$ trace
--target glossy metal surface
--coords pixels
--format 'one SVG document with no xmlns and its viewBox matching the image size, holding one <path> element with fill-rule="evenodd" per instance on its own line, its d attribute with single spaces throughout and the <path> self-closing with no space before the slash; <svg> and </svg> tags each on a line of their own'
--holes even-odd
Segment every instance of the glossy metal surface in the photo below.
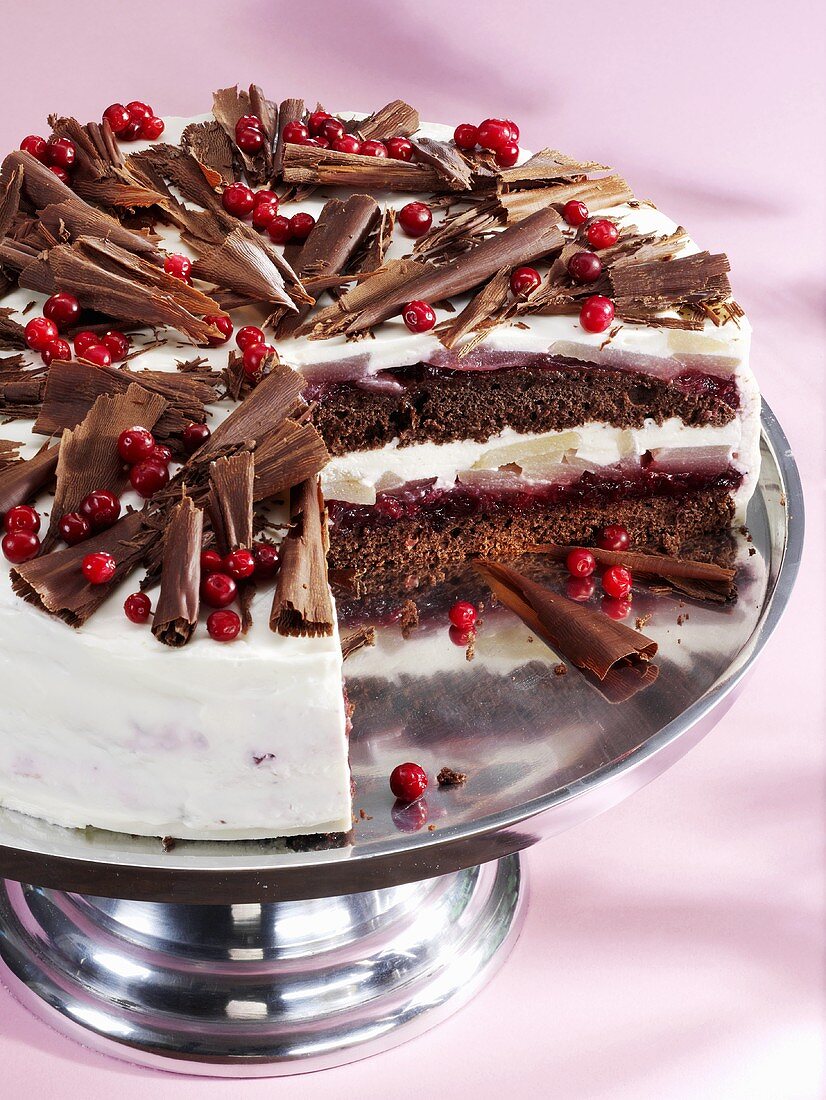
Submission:
<svg viewBox="0 0 826 1100">
<path fill-rule="evenodd" d="M 523 906 L 518 855 L 428 881 L 367 893 L 300 902 L 197 906 L 157 904 L 84 897 L 8 882 L 0 889 L 0 955 L 5 979 L 17 997 L 51 1025 L 95 1049 L 141 1064 L 192 1074 L 237 1077 L 286 1074 L 322 1069 L 376 1053 L 424 1031 L 464 1004 L 503 961 L 520 928 Z"/>
<path fill-rule="evenodd" d="M 354 846 L 338 851 L 291 853 L 265 843 L 185 843 L 165 853 L 156 840 L 98 832 L 64 830 L 12 812 L 0 813 L 0 872 L 7 877 L 90 894 L 161 901 L 230 903 L 303 899 L 385 888 L 454 871 L 515 852 L 603 811 L 663 772 L 712 726 L 772 631 L 788 599 L 798 567 L 803 537 L 803 499 L 797 471 L 784 434 L 768 407 L 763 410 L 763 472 L 748 517 L 755 555 L 746 559 L 737 605 L 731 608 L 691 605 L 688 623 L 678 624 L 687 609 L 670 597 L 635 598 L 635 613 L 653 612 L 645 630 L 660 643 L 660 678 L 654 686 L 621 706 L 609 704 L 575 672 L 555 678 L 556 656 L 537 643 L 529 661 L 498 677 L 486 673 L 480 660 L 448 679 L 412 668 L 394 680 L 383 678 L 379 655 L 365 650 L 362 664 L 346 666 L 350 691 L 358 695 L 351 754 L 357 807 L 366 811 L 356 822 Z M 432 775 L 445 763 L 469 772 L 470 782 L 458 791 L 427 791 L 428 828 L 415 828 L 424 821 L 394 819 L 387 777 L 395 763 L 416 758 Z"/>
</svg>

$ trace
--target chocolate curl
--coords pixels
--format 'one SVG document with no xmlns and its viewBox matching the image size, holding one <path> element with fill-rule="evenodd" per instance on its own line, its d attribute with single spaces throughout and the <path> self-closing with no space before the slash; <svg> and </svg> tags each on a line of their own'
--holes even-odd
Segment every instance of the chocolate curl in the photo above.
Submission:
<svg viewBox="0 0 826 1100">
<path fill-rule="evenodd" d="M 470 167 L 454 145 L 429 138 L 422 138 L 413 142 L 419 162 L 430 165 L 442 179 L 451 191 L 467 191 L 472 189 L 473 175 Z"/>
<path fill-rule="evenodd" d="M 254 454 L 254 479 L 253 496 L 255 501 L 265 500 L 279 495 L 301 482 L 318 474 L 329 461 L 329 454 L 321 436 L 315 427 L 304 419 L 300 421 L 288 419 L 268 433 L 257 445 Z"/>
<path fill-rule="evenodd" d="M 736 570 L 709 562 L 677 558 L 662 554 L 633 551 L 609 551 L 594 547 L 585 547 L 599 565 L 604 567 L 623 566 L 631 570 L 634 575 L 661 581 L 672 589 L 692 598 L 720 603 L 734 602 L 737 596 Z M 571 551 L 580 547 L 541 544 L 531 547 L 530 552 L 544 554 L 558 561 L 564 561 Z"/>
<path fill-rule="evenodd" d="M 510 269 L 504 267 L 474 296 L 463 310 L 439 330 L 439 338 L 445 347 L 452 349 L 471 332 L 477 331 L 477 336 L 463 344 L 459 353 L 460 358 L 470 353 L 487 334 L 496 323 L 504 319 L 504 308 L 509 300 L 510 278 Z"/>
<path fill-rule="evenodd" d="M 226 448 L 263 439 L 270 430 L 298 407 L 305 407 L 300 395 L 306 383 L 299 373 L 277 362 L 271 371 L 213 432 L 211 436 L 195 456 L 200 460 L 210 454 L 216 454 Z"/>
<path fill-rule="evenodd" d="M 439 173 L 427 165 L 356 154 L 340 153 L 334 150 L 285 143 L 283 147 L 283 178 L 286 183 L 337 186 L 369 191 L 397 191 L 413 193 L 447 190 L 445 181 Z"/>
<path fill-rule="evenodd" d="M 221 457 L 211 464 L 209 475 L 210 486 L 206 507 L 215 536 L 218 550 L 222 556 L 238 548 L 250 548 L 253 538 L 253 487 L 254 465 L 252 452 L 246 450 L 227 457 Z"/>
<path fill-rule="evenodd" d="M 75 546 L 43 555 L 12 569 L 10 575 L 14 592 L 23 599 L 76 628 L 83 625 L 116 588 L 119 582 L 129 575 L 140 562 L 155 533 L 143 526 L 141 513 L 131 512 L 106 531 Z M 82 563 L 86 555 L 95 552 L 110 553 L 116 562 L 116 571 L 110 583 L 99 585 L 89 584 L 82 571 Z"/>
<path fill-rule="evenodd" d="M 394 100 L 364 119 L 349 123 L 348 128 L 363 140 L 377 140 L 384 141 L 395 136 L 409 137 L 419 129 L 420 121 L 418 111 L 402 100 Z"/>
<path fill-rule="evenodd" d="M 0 472 L 9 466 L 17 464 L 21 461 L 19 453 L 19 449 L 21 445 L 18 441 L 0 439 Z"/>
<path fill-rule="evenodd" d="M 376 641 L 376 627 L 363 625 L 358 627 L 353 631 L 341 640 L 342 659 L 345 660 L 354 653 L 363 648 L 367 647 L 374 646 Z"/>
<path fill-rule="evenodd" d="M 227 235 L 219 247 L 204 252 L 193 264 L 192 271 L 195 277 L 231 290 L 248 300 L 276 304 L 288 310 L 296 310 L 296 306 L 286 290 L 284 280 L 266 248 L 256 239 L 250 236 L 245 228 L 239 226 Z"/>
<path fill-rule="evenodd" d="M 500 601 L 513 611 L 552 648 L 577 667 L 592 674 L 602 682 L 616 669 L 626 667 L 634 668 L 640 677 L 644 675 L 657 651 L 656 642 L 603 614 L 566 599 L 508 567 L 491 561 L 479 560 L 473 565 Z"/>
<path fill-rule="evenodd" d="M 208 182 L 216 187 L 221 183 L 228 184 L 234 182 L 236 178 L 233 161 L 233 143 L 217 120 L 203 123 L 192 123 L 184 129 L 181 140 L 181 147 L 200 163 L 204 171 L 209 170 Z"/>
<path fill-rule="evenodd" d="M 305 112 L 304 102 L 300 99 L 290 98 L 282 101 L 279 106 L 274 151 L 273 151 L 272 174 L 273 181 L 282 174 L 284 165 L 285 143 L 283 137 L 284 128 L 290 122 L 303 120 Z"/>
<path fill-rule="evenodd" d="M 8 233 L 18 212 L 23 180 L 23 169 L 21 165 L 11 166 L 10 171 L 0 176 L 0 239 Z"/>
<path fill-rule="evenodd" d="M 510 191 L 499 195 L 499 203 L 506 213 L 508 224 L 516 223 L 551 206 L 560 208 L 571 199 L 583 200 L 591 213 L 632 200 L 634 196 L 629 184 L 621 177 L 613 175 L 596 179 L 570 183 L 562 183 L 552 186 Z M 559 221 L 561 216 L 558 212 L 556 216 Z"/>
<path fill-rule="evenodd" d="M 203 511 L 195 506 L 191 498 L 185 496 L 171 512 L 164 535 L 161 583 L 157 604 L 153 619 L 152 633 L 162 643 L 175 648 L 182 647 L 190 640 L 198 620 L 201 571 L 200 564 L 203 530 Z"/>
<path fill-rule="evenodd" d="M 10 508 L 31 501 L 53 480 L 57 466 L 60 448 L 59 443 L 49 447 L 45 447 L 33 458 L 8 466 L 0 471 L 0 514 L 5 514 Z"/>
<path fill-rule="evenodd" d="M 82 422 L 75 429 L 63 431 L 56 471 L 57 484 L 46 542 L 53 541 L 61 516 L 76 511 L 86 495 L 97 489 L 108 489 L 118 494 L 129 481 L 116 446 L 121 432 L 135 425 L 151 430 L 166 407 L 164 399 L 133 382 L 124 393 L 113 396 L 104 395 L 98 398 Z"/>
<path fill-rule="evenodd" d="M 317 478 L 310 478 L 293 490 L 291 496 L 291 517 L 293 525 L 281 545 L 281 562 L 270 619 L 270 628 L 282 635 L 308 637 L 329 636 L 333 634 L 334 614 L 328 581 L 326 555 L 329 546 L 325 505 Z"/>
</svg>

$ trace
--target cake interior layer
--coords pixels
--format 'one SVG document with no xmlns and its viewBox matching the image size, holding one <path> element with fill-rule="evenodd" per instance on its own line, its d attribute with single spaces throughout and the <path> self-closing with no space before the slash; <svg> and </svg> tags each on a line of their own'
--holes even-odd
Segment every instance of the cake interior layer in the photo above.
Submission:
<svg viewBox="0 0 826 1100">
<path fill-rule="evenodd" d="M 609 523 L 621 523 L 629 532 L 632 543 L 675 554 L 689 540 L 730 529 L 735 512 L 732 491 L 741 476 L 733 470 L 700 484 L 672 483 L 672 492 L 634 495 L 608 486 L 578 498 L 567 496 L 553 503 L 545 500 L 483 498 L 463 490 L 438 492 L 436 499 L 426 503 L 424 496 L 410 502 L 401 515 L 386 516 L 374 508 L 351 508 L 331 501 L 330 569 L 376 582 L 381 578 L 394 575 L 438 576 L 445 565 L 478 556 L 500 559 L 519 556 L 538 543 L 574 544 L 593 541 L 598 530 Z"/>
<path fill-rule="evenodd" d="M 739 397 L 735 380 L 687 369 L 668 382 L 646 373 L 593 366 L 560 357 L 535 355 L 532 365 L 485 371 L 449 370 L 421 364 L 385 374 L 370 382 L 310 383 L 303 392 L 307 399 L 318 403 L 313 417 L 333 456 L 380 447 L 394 439 L 403 447 L 423 441 L 438 443 L 461 439 L 483 440 L 508 427 L 520 432 L 563 430 L 591 421 L 601 421 L 616 427 L 641 427 L 646 420 L 662 421 L 676 417 L 688 425 L 723 425 L 735 419 Z"/>
</svg>

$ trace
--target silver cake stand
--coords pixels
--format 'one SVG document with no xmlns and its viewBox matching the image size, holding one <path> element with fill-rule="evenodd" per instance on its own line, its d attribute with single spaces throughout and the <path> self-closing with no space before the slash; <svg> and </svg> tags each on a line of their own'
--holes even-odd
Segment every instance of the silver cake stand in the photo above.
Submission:
<svg viewBox="0 0 826 1100">
<path fill-rule="evenodd" d="M 635 599 L 634 613 L 654 612 L 646 629 L 661 645 L 656 684 L 621 705 L 611 705 L 576 672 L 555 677 L 553 656 L 537 642 L 536 658 L 498 677 L 470 663 L 465 674 L 416 680 L 413 674 L 388 681 L 365 660 L 354 683 L 358 717 L 351 753 L 357 792 L 355 843 L 348 849 L 298 854 L 264 843 L 182 843 L 165 853 L 157 841 L 100 832 L 66 830 L 6 811 L 0 821 L 0 952 L 2 976 L 17 998 L 54 1027 L 89 1046 L 136 1063 L 193 1074 L 234 1077 L 288 1074 L 341 1064 L 391 1047 L 429 1028 L 464 1004 L 504 960 L 519 931 L 525 905 L 525 885 L 518 852 L 612 807 L 660 774 L 698 742 L 730 706 L 736 688 L 767 640 L 787 603 L 799 564 L 803 533 L 803 503 L 799 477 L 784 434 L 770 410 L 763 409 L 763 474 L 747 520 L 752 541 L 735 608 L 688 606 L 664 596 Z M 431 789 L 423 801 L 405 809 L 393 806 L 386 779 L 396 762 L 419 760 L 432 776 L 444 763 L 469 773 L 467 786 L 451 790 Z"/>
</svg>

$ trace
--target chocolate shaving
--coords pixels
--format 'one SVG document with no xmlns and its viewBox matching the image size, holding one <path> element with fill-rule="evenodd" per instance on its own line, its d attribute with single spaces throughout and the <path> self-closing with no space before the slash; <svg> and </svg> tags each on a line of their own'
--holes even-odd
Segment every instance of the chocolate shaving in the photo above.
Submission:
<svg viewBox="0 0 826 1100">
<path fill-rule="evenodd" d="M 23 166 L 19 164 L 13 167 L 7 174 L 4 170 L 0 177 L 0 238 L 8 234 L 19 209 L 23 180 Z"/>
<path fill-rule="evenodd" d="M 273 180 L 282 175 L 284 164 L 285 143 L 282 135 L 285 127 L 291 122 L 303 120 L 305 112 L 303 99 L 285 99 L 279 104 L 275 146 L 273 154 L 272 167 L 272 176 Z"/>
<path fill-rule="evenodd" d="M 380 220 L 366 243 L 362 253 L 354 259 L 350 267 L 351 274 L 368 274 L 376 271 L 383 265 L 392 236 L 396 218 L 396 211 L 391 207 L 385 207 L 381 213 Z"/>
<path fill-rule="evenodd" d="M 614 175 L 571 183 L 562 183 L 546 188 L 530 188 L 499 194 L 499 203 L 506 213 L 508 223 L 518 222 L 552 205 L 560 209 L 570 199 L 582 200 L 592 213 L 596 211 L 624 203 L 633 198 L 633 193 L 625 180 L 618 176 Z"/>
<path fill-rule="evenodd" d="M 392 262 L 371 278 L 343 296 L 336 305 L 318 315 L 312 335 L 325 336 L 344 331 L 349 333 L 363 331 L 396 313 L 407 302 L 415 299 L 438 302 L 471 289 L 504 268 L 512 268 L 563 248 L 564 238 L 557 225 L 557 212 L 552 208 L 541 210 L 522 221 L 483 241 L 462 255 L 438 267 L 408 260 Z"/>
<path fill-rule="evenodd" d="M 608 167 L 596 162 L 581 162 L 558 151 L 546 148 L 532 155 L 526 162 L 509 168 L 499 169 L 497 173 L 500 183 L 507 184 L 509 190 L 522 185 L 533 185 L 564 180 L 572 181 L 585 176 L 594 171 L 609 171 Z"/>
<path fill-rule="evenodd" d="M 485 336 L 493 325 L 489 323 L 500 314 L 509 299 L 510 277 L 510 268 L 503 268 L 477 293 L 459 314 L 439 330 L 439 337 L 443 345 L 449 349 L 453 349 L 457 343 L 474 330 L 483 329 L 476 337 L 463 345 L 459 353 L 460 358 L 470 353 Z"/>
<path fill-rule="evenodd" d="M 473 564 L 499 600 L 517 614 L 534 633 L 578 668 L 588 671 L 600 680 L 604 680 L 612 670 L 628 665 L 642 675 L 657 652 L 657 643 L 602 613 L 583 606 L 553 592 L 507 566 L 486 560 L 477 560 Z"/>
<path fill-rule="evenodd" d="M 194 633 L 199 611 L 200 567 L 203 527 L 203 513 L 189 497 L 185 496 L 171 511 L 163 540 L 163 555 L 160 590 L 153 619 L 152 633 L 162 643 L 176 648 L 185 645 Z"/>
<path fill-rule="evenodd" d="M 255 472 L 253 494 L 255 500 L 260 501 L 275 497 L 303 481 L 318 474 L 330 459 L 323 439 L 313 425 L 305 421 L 299 422 L 288 419 L 269 431 L 255 449 Z"/>
<path fill-rule="evenodd" d="M 707 251 L 666 261 L 630 262 L 616 265 L 610 269 L 609 276 L 618 315 L 625 319 L 633 319 L 641 312 L 654 311 L 729 297 L 731 290 L 727 274 L 730 269 L 728 258 L 724 255 L 711 255 Z"/>
<path fill-rule="evenodd" d="M 201 460 L 208 456 L 213 456 L 227 448 L 263 440 L 268 433 L 296 409 L 305 407 L 300 395 L 305 383 L 301 375 L 290 368 L 279 363 L 250 393 L 213 432 L 202 448 L 195 455 Z"/>
<path fill-rule="evenodd" d="M 213 113 L 216 120 L 223 129 L 233 148 L 243 163 L 248 180 L 255 186 L 269 179 L 272 173 L 272 145 L 275 129 L 275 106 L 263 96 L 261 89 L 254 86 L 250 88 L 249 92 L 239 91 L 238 86 L 213 92 Z M 237 146 L 235 140 L 235 126 L 241 117 L 255 113 L 262 118 L 266 139 L 261 149 L 254 154 L 246 153 Z M 263 112 L 264 118 L 258 112 Z"/>
<path fill-rule="evenodd" d="M 376 641 L 376 631 L 374 627 L 370 626 L 360 626 L 341 640 L 342 659 L 345 660 L 360 649 L 367 647 L 374 646 Z"/>
<path fill-rule="evenodd" d="M 130 512 L 109 529 L 77 545 L 39 556 L 31 561 L 13 568 L 10 574 L 14 592 L 23 599 L 76 628 L 82 626 L 117 587 L 139 564 L 155 534 L 143 526 L 141 512 Z M 90 585 L 82 572 L 82 562 L 88 553 L 103 552 L 111 554 L 117 564 L 114 576 L 108 584 Z"/>
<path fill-rule="evenodd" d="M 206 506 L 215 537 L 218 550 L 222 556 L 238 548 L 249 548 L 253 543 L 253 457 L 250 451 L 244 450 L 230 456 L 222 457 L 211 463 L 209 476 L 210 488 Z"/>
<path fill-rule="evenodd" d="M 20 442 L 0 439 L 0 472 L 7 467 L 14 465 L 22 461 L 19 454 Z"/>
<path fill-rule="evenodd" d="M 228 234 L 219 247 L 205 252 L 193 263 L 192 273 L 196 277 L 230 289 L 244 296 L 247 300 L 276 303 L 289 310 L 295 310 L 296 306 L 286 290 L 282 275 L 274 263 L 268 250 L 256 239 L 249 236 L 241 225 Z"/>
<path fill-rule="evenodd" d="M 418 112 L 408 104 L 401 100 L 393 100 L 366 118 L 350 123 L 351 130 L 359 135 L 362 140 L 370 139 L 384 141 L 395 136 L 409 137 L 419 129 L 420 122 Z"/>
<path fill-rule="evenodd" d="M 45 447 L 32 458 L 12 465 L 5 466 L 0 472 L 0 514 L 4 514 L 12 507 L 31 501 L 53 481 L 57 466 L 60 447 L 56 444 L 50 447 Z"/>
<path fill-rule="evenodd" d="M 413 192 L 445 190 L 443 177 L 433 169 L 425 165 L 386 158 L 378 158 L 357 154 L 340 153 L 334 150 L 285 143 L 283 154 L 283 178 L 286 183 L 337 186 L 370 191 L 375 190 Z"/>
<path fill-rule="evenodd" d="M 491 235 L 502 224 L 502 212 L 496 199 L 489 196 L 468 208 L 449 215 L 427 233 L 416 240 L 413 251 L 416 257 L 430 262 L 441 263 L 469 250 L 485 237 Z"/>
<path fill-rule="evenodd" d="M 594 547 L 587 547 L 600 567 L 621 565 L 631 570 L 634 575 L 661 580 L 672 589 L 697 599 L 721 603 L 734 601 L 736 597 L 736 570 L 708 562 L 637 551 L 609 551 Z M 531 552 L 546 554 L 554 560 L 563 561 L 574 547 L 543 544 L 531 548 Z"/>
<path fill-rule="evenodd" d="M 423 136 L 412 143 L 416 151 L 418 161 L 430 165 L 445 182 L 451 191 L 467 191 L 472 188 L 473 176 L 470 167 L 455 145 Z"/>
<path fill-rule="evenodd" d="M 122 368 L 93 366 L 85 363 L 54 361 L 48 373 L 41 409 L 33 428 L 34 433 L 51 435 L 65 428 L 73 428 L 84 419 L 95 400 L 103 394 L 125 393 L 129 386 L 136 382 L 143 388 L 163 398 L 167 404 L 154 429 L 155 437 L 178 452 L 181 447 L 181 433 L 188 424 L 194 422 L 203 423 L 206 418 L 205 405 L 217 399 L 216 386 L 195 375 L 158 371 L 130 371 Z"/>
<path fill-rule="evenodd" d="M 221 125 L 216 121 L 189 124 L 184 130 L 181 139 L 181 147 L 204 168 L 209 169 L 212 174 L 206 179 L 213 187 L 222 182 L 226 184 L 234 182 L 236 178 L 234 167 L 234 151 L 233 142 Z"/>
<path fill-rule="evenodd" d="M 24 326 L 12 318 L 12 314 L 18 311 L 6 307 L 0 307 L 0 348 L 27 348 L 24 332 Z"/>
<path fill-rule="evenodd" d="M 334 627 L 334 614 L 327 576 L 327 562 L 328 538 L 326 510 L 317 478 L 309 478 L 291 492 L 291 527 L 281 546 L 281 560 L 270 619 L 271 629 L 286 636 L 332 636 Z"/>
<path fill-rule="evenodd" d="M 76 511 L 86 495 L 94 490 L 104 489 L 119 493 L 129 481 L 117 448 L 119 434 L 132 426 L 140 426 L 152 430 L 166 406 L 165 399 L 132 382 L 123 394 L 99 396 L 81 423 L 76 428 L 63 431 L 56 472 L 56 488 L 48 536 L 53 540 L 60 519 L 66 513 Z"/>
</svg>

